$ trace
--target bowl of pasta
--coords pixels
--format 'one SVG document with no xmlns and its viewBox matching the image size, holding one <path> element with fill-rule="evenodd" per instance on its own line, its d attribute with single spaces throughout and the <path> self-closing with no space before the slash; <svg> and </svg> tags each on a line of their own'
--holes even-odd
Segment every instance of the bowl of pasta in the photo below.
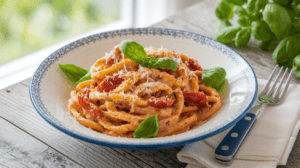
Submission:
<svg viewBox="0 0 300 168">
<path fill-rule="evenodd" d="M 174 147 L 205 139 L 226 130 L 243 117 L 253 104 L 257 93 L 257 83 L 255 73 L 247 61 L 240 55 L 232 49 L 225 45 L 205 36 L 191 32 L 179 30 L 158 28 L 131 28 L 100 33 L 80 39 L 61 48 L 50 55 L 42 62 L 34 74 L 30 86 L 30 95 L 33 105 L 39 114 L 54 127 L 69 135 L 82 140 L 100 145 L 116 148 L 139 149 L 154 149 Z"/>
</svg>

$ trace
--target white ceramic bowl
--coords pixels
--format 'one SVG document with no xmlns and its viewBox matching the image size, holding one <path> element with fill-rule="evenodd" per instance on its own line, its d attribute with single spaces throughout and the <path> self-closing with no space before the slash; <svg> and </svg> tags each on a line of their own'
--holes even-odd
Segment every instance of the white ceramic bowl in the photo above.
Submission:
<svg viewBox="0 0 300 168">
<path fill-rule="evenodd" d="M 156 28 L 137 28 L 135 29 L 126 29 L 107 32 L 102 33 L 83 38 L 65 46 L 55 52 L 49 56 L 40 64 L 33 77 L 30 86 L 30 94 L 32 103 L 38 112 L 45 120 L 58 129 L 67 134 L 82 140 L 101 145 L 117 148 L 142 149 L 152 149 L 173 147 L 182 145 L 207 138 L 223 131 L 230 127 L 245 115 L 253 103 L 257 94 L 257 84 L 256 77 L 253 70 L 247 61 L 243 57 L 233 50 L 225 45 L 205 36 L 186 31 L 170 29 Z M 226 102 L 217 114 L 203 125 L 195 129 L 177 135 L 159 138 L 143 139 L 137 139 L 116 137 L 108 136 L 92 130 L 83 126 L 77 122 L 68 111 L 67 104 L 70 95 L 71 87 L 66 81 L 64 76 L 60 70 L 58 64 L 73 64 L 85 68 L 91 67 L 96 60 L 104 56 L 106 51 L 108 53 L 124 39 L 130 39 L 135 41 L 145 47 L 153 46 L 157 48 L 162 46 L 169 50 L 184 53 L 188 56 L 199 61 L 200 66 L 205 69 L 216 67 L 223 67 L 227 73 L 227 77 L 230 87 L 230 91 L 228 95 L 225 99 Z"/>
</svg>

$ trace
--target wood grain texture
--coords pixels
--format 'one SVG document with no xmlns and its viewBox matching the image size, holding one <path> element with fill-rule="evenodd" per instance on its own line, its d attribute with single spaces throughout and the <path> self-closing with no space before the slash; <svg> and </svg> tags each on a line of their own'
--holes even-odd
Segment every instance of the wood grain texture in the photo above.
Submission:
<svg viewBox="0 0 300 168">
<path fill-rule="evenodd" d="M 60 153 L 43 143 L 36 139 L 30 135 L 19 129 L 5 120 L 0 117 L 0 123 L 1 127 L 0 131 L 0 135 L 6 135 L 4 136 L 0 136 L 0 166 L 5 167 L 16 167 L 20 168 L 27 167 L 67 167 L 71 168 L 82 167 L 76 163 Z"/>
<path fill-rule="evenodd" d="M 51 157 L 55 152 L 66 162 L 63 166 L 103 167 L 181 167 L 185 167 L 187 164 L 181 163 L 177 160 L 176 155 L 182 148 L 182 147 L 146 151 L 142 150 L 126 150 L 109 148 L 96 145 L 85 142 L 66 135 L 53 127 L 41 118 L 32 105 L 29 96 L 29 92 L 30 78 L 17 84 L 11 86 L 0 91 L 0 116 L 22 130 L 15 128 L 9 128 L 20 130 L 12 132 L 18 132 L 25 141 L 29 141 L 34 137 L 36 144 L 40 144 L 39 150 L 31 150 L 30 157 L 36 156 L 41 158 L 44 156 Z M 178 29 L 190 31 L 204 35 L 208 37 L 215 38 L 214 32 L 214 28 L 217 22 L 214 11 L 215 0 L 203 0 L 197 4 L 167 19 L 152 26 L 155 27 Z M 255 39 L 251 39 L 250 43 L 246 47 L 236 48 L 231 44 L 227 45 L 242 55 L 250 64 L 253 68 L 258 78 L 266 79 L 269 75 L 275 65 L 271 58 L 272 51 L 264 52 L 257 47 Z M 8 155 L 9 149 L 5 147 L 7 142 L 15 141 L 15 149 L 21 146 L 27 149 L 21 151 L 28 151 L 30 147 L 33 149 L 32 145 L 20 143 L 15 139 L 10 137 L 10 131 L 3 129 L 0 118 L 1 131 L 0 129 L 0 153 L 7 158 L 0 157 L 0 167 L 9 167 L 14 164 L 17 167 L 33 167 L 36 165 L 28 165 L 24 166 L 16 160 Z M 297 167 L 300 163 L 300 139 L 299 135 L 297 139 L 288 161 L 287 166 L 278 166 L 279 168 L 288 167 Z M 60 162 L 54 161 L 52 163 L 44 162 L 44 167 L 50 167 L 54 164 L 60 165 Z M 28 161 L 26 157 L 21 152 L 18 159 L 24 162 Z M 300 83 L 294 76 L 292 83 Z M 50 148 L 43 147 L 43 143 Z M 42 165 L 37 165 L 37 167 L 42 167 Z M 3 164 L 9 162 L 9 164 Z"/>
</svg>

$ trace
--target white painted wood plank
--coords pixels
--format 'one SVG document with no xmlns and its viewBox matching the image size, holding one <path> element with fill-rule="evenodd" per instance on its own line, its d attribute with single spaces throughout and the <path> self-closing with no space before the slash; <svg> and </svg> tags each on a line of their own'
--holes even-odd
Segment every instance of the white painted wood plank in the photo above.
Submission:
<svg viewBox="0 0 300 168">
<path fill-rule="evenodd" d="M 0 119 L 0 123 L 1 127 L 0 132 L 0 167 L 19 167 L 17 168 L 28 167 L 71 167 L 69 168 L 82 167 L 76 163 L 50 147 L 24 132 L 18 128 L 1 118 Z"/>
</svg>

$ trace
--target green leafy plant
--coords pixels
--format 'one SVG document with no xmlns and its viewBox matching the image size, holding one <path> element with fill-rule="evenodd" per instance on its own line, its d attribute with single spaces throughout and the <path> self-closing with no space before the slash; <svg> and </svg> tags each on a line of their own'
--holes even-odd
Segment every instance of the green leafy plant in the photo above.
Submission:
<svg viewBox="0 0 300 168">
<path fill-rule="evenodd" d="M 275 38 L 275 36 L 273 32 L 271 31 L 269 27 L 266 23 L 267 22 L 261 21 L 253 21 L 251 25 L 251 26 L 252 35 L 258 40 L 265 41 Z"/>
<path fill-rule="evenodd" d="M 265 6 L 268 2 L 268 0 L 248 0 L 247 3 L 246 8 L 249 13 L 256 13 L 258 12 L 265 7 Z"/>
<path fill-rule="evenodd" d="M 294 58 L 300 54 L 300 26 L 299 22 L 300 16 L 300 0 L 242 0 L 238 2 L 235 0 L 218 0 L 215 7 L 215 13 L 219 21 L 215 30 L 215 35 L 217 40 L 225 44 L 233 42 L 236 47 L 241 47 L 247 45 L 252 35 L 257 41 L 258 46 L 265 51 L 276 48 L 275 49 L 272 55 L 273 62 L 282 66 L 292 68 L 299 64 L 298 59 Z M 232 27 L 231 19 L 237 16 L 237 21 L 238 25 Z M 234 16 L 230 16 L 232 12 Z M 297 75 L 300 79 L 300 75 Z"/>
<path fill-rule="evenodd" d="M 220 20 L 231 19 L 233 15 L 233 6 L 229 4 L 222 0 L 218 0 L 216 4 L 215 13 L 216 15 Z"/>
<path fill-rule="evenodd" d="M 292 2 L 292 0 L 274 0 L 272 1 L 282 6 L 287 6 L 291 4 Z"/>
<path fill-rule="evenodd" d="M 242 5 L 248 1 L 246 0 L 226 0 L 227 3 L 237 5 Z"/>
<path fill-rule="evenodd" d="M 251 30 L 247 29 L 243 29 L 238 32 L 237 33 L 235 37 L 235 45 L 238 47 L 246 45 L 249 41 L 251 36 Z"/>
<path fill-rule="evenodd" d="M 134 41 L 130 40 L 125 40 L 120 43 L 120 49 L 125 56 L 131 60 L 141 65 L 150 69 L 159 69 L 157 68 L 164 69 L 170 69 L 174 71 L 176 71 L 178 66 L 176 61 L 172 59 L 164 57 L 165 58 L 157 58 L 152 56 L 148 57 L 146 52 L 142 46 Z"/>
<path fill-rule="evenodd" d="M 224 68 L 219 67 L 215 67 L 202 72 L 202 79 L 203 81 L 206 85 L 211 87 L 215 89 L 219 92 L 220 91 L 222 87 L 225 82 L 226 72 Z"/>
<path fill-rule="evenodd" d="M 258 97 L 258 98 L 260 101 L 260 103 L 255 107 L 260 107 L 262 104 L 267 103 L 277 103 L 278 101 L 278 99 L 275 99 L 270 96 L 264 95 L 262 92 Z"/>
<path fill-rule="evenodd" d="M 151 138 L 156 136 L 158 132 L 159 128 L 158 115 L 158 113 L 157 113 L 154 115 L 149 117 L 141 122 L 137 128 L 134 132 L 133 134 L 135 138 Z"/>
<path fill-rule="evenodd" d="M 267 4 L 263 12 L 263 20 L 267 23 L 274 34 L 279 38 L 283 38 L 289 36 L 292 24 L 292 20 L 287 10 L 283 7 L 277 4 L 276 4 L 271 3 Z"/>
<path fill-rule="evenodd" d="M 298 55 L 294 58 L 293 65 L 293 70 L 295 74 L 299 79 L 300 77 L 300 54 Z"/>
<path fill-rule="evenodd" d="M 92 79 L 90 75 L 90 71 L 86 69 L 79 67 L 73 64 L 59 64 L 59 66 L 62 71 L 72 82 L 75 82 L 80 83 L 84 81 L 90 80 Z"/>
<path fill-rule="evenodd" d="M 294 58 L 300 53 L 300 35 L 296 36 L 292 36 L 284 38 L 278 45 L 276 49 L 274 51 L 272 55 L 273 61 L 277 64 L 284 66 L 291 67 L 293 63 Z"/>
<path fill-rule="evenodd" d="M 230 27 L 226 27 L 220 30 L 217 35 L 217 40 L 223 43 L 227 43 L 234 40 L 232 39 L 235 39 L 235 37 L 237 33 L 237 32 L 241 30 L 241 27 L 239 26 L 228 26 Z"/>
</svg>

